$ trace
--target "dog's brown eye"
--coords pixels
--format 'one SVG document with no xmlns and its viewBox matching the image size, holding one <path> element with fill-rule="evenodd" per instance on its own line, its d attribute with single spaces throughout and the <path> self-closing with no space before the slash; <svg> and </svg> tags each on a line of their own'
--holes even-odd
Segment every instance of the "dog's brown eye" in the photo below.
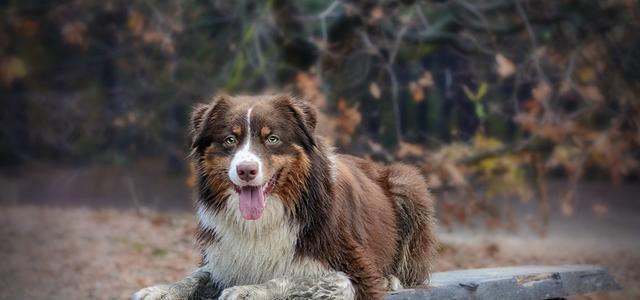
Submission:
<svg viewBox="0 0 640 300">
<path fill-rule="evenodd" d="M 272 145 L 274 145 L 278 143 L 279 142 L 279 138 L 278 137 L 274 135 L 270 135 L 266 140 L 267 144 Z"/>
<path fill-rule="evenodd" d="M 224 144 L 232 145 L 237 143 L 237 141 L 235 137 L 233 136 L 230 136 L 226 137 L 224 141 L 226 143 Z"/>
</svg>

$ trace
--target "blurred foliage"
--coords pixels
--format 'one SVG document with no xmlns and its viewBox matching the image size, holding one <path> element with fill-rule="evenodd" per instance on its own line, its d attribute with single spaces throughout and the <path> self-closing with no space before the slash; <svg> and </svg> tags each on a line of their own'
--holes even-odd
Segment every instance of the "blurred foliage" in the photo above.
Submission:
<svg viewBox="0 0 640 300">
<path fill-rule="evenodd" d="M 640 7 L 635 0 L 560 0 L 556 1 L 502 0 L 397 1 L 385 0 L 351 1 L 288 0 L 242 1 L 62 0 L 58 1 L 11 0 L 0 3 L 0 92 L 3 100 L 0 160 L 5 165 L 35 160 L 94 161 L 121 163 L 144 156 L 166 156 L 176 170 L 187 169 L 182 165 L 187 143 L 186 116 L 194 102 L 205 101 L 214 93 L 294 92 L 322 108 L 320 132 L 329 136 L 341 150 L 384 161 L 406 160 L 422 166 L 435 189 L 457 188 L 468 192 L 473 206 L 463 202 L 449 209 L 462 219 L 493 197 L 515 197 L 525 202 L 536 193 L 544 213 L 549 210 L 544 177 L 550 173 L 566 176 L 573 186 L 563 200 L 562 211 L 570 216 L 575 200 L 575 185 L 583 176 L 608 177 L 616 182 L 638 176 L 640 151 Z M 481 192 L 469 186 L 481 182 Z"/>
</svg>

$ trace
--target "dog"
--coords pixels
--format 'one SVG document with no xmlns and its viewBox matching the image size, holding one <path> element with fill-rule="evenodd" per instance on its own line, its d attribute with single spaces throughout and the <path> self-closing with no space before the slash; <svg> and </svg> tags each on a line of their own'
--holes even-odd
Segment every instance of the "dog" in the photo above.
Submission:
<svg viewBox="0 0 640 300">
<path fill-rule="evenodd" d="M 197 212 L 199 220 L 197 238 L 203 254 L 200 267 L 178 283 L 147 287 L 134 294 L 134 300 L 179 299 L 382 299 L 386 291 L 425 284 L 428 278 L 436 247 L 433 201 L 424 178 L 416 168 L 401 164 L 383 165 L 348 155 L 336 154 L 327 141 L 315 134 L 318 113 L 307 101 L 287 95 L 263 96 L 216 96 L 211 103 L 197 105 L 192 113 L 191 124 L 193 135 L 191 156 L 198 176 Z"/>
</svg>

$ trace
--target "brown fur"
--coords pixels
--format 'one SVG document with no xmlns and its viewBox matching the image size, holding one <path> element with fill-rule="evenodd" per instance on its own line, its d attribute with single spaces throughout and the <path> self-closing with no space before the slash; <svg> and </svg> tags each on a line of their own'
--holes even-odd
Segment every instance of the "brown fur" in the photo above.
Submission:
<svg viewBox="0 0 640 300">
<path fill-rule="evenodd" d="M 200 202 L 207 207 L 219 210 L 224 207 L 226 199 L 222 192 L 234 187 L 227 177 L 227 171 L 234 148 L 221 142 L 229 133 L 241 138 L 250 132 L 242 132 L 247 107 L 253 107 L 251 123 L 255 122 L 257 135 L 263 140 L 271 133 L 279 134 L 282 141 L 278 146 L 259 146 L 255 151 L 264 159 L 266 176 L 277 176 L 277 183 L 272 192 L 282 200 L 292 221 L 301 224 L 295 251 L 297 256 L 314 259 L 334 270 L 346 273 L 352 279 L 358 299 L 382 299 L 384 277 L 395 274 L 406 286 L 418 285 L 428 278 L 435 247 L 433 202 L 424 179 L 416 168 L 400 164 L 385 166 L 348 155 L 334 155 L 328 145 L 314 134 L 317 119 L 314 109 L 304 101 L 287 96 L 233 97 L 223 96 L 215 99 L 211 104 L 196 106 L 192 118 L 194 159 L 200 178 Z M 197 236 L 201 244 L 215 243 L 216 239 L 212 232 L 201 230 Z"/>
</svg>

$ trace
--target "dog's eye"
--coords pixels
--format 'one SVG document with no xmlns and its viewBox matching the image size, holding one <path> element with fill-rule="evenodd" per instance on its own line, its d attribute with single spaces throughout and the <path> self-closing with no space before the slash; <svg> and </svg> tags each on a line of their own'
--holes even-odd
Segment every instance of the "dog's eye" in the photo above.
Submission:
<svg viewBox="0 0 640 300">
<path fill-rule="evenodd" d="M 229 136 L 227 137 L 226 137 L 224 141 L 226 143 L 224 144 L 232 145 L 237 143 L 237 139 L 233 136 Z"/>
<path fill-rule="evenodd" d="M 267 137 L 266 142 L 266 143 L 270 145 L 274 145 L 278 143 L 279 142 L 279 138 L 275 135 L 271 135 Z"/>
</svg>

